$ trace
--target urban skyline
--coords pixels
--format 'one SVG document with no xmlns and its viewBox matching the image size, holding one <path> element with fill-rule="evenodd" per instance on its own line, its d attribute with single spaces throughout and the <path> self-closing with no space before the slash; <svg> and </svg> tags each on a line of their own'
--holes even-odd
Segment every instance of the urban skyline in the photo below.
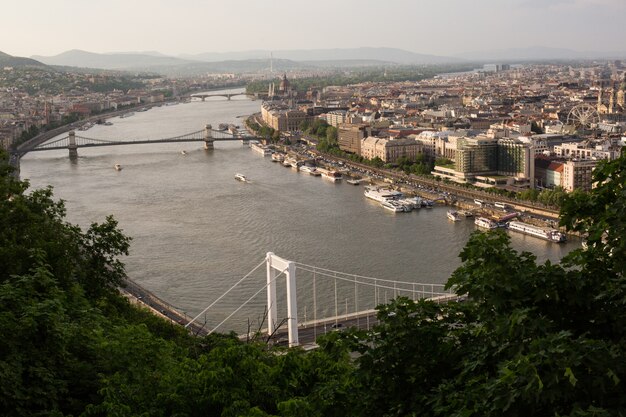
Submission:
<svg viewBox="0 0 626 417">
<path fill-rule="evenodd" d="M 142 0 L 130 3 L 117 0 L 87 5 L 76 0 L 58 0 L 43 3 L 27 0 L 3 6 L 7 18 L 0 29 L 3 42 L 2 51 L 16 56 L 53 55 L 72 49 L 78 49 L 99 53 L 138 51 L 157 51 L 169 55 L 258 50 L 274 50 L 372 47 L 395 47 L 419 53 L 447 56 L 458 56 L 468 52 L 539 46 L 569 49 L 580 52 L 624 53 L 626 3 L 620 0 L 484 0 L 478 4 L 454 0 L 445 3 L 398 0 L 391 2 L 383 12 L 377 2 L 350 0 L 335 2 L 321 0 L 314 6 L 278 0 L 266 3 L 237 0 L 226 3 L 208 3 L 192 0 L 174 6 L 162 0 L 149 2 Z"/>
</svg>

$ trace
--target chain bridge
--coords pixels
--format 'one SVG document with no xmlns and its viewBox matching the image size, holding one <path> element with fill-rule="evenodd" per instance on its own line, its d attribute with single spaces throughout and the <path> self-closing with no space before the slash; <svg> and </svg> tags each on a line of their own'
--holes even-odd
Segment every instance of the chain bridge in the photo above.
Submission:
<svg viewBox="0 0 626 417">
<path fill-rule="evenodd" d="M 184 142 L 204 142 L 204 149 L 214 149 L 214 141 L 240 141 L 245 142 L 256 138 L 238 130 L 233 132 L 213 129 L 211 125 L 206 125 L 204 129 L 172 137 L 140 139 L 116 138 L 102 139 L 85 137 L 77 135 L 74 131 L 70 131 L 66 136 L 42 143 L 35 142 L 29 146 L 27 145 L 20 147 L 19 151 L 21 156 L 29 152 L 46 151 L 64 149 L 69 149 L 69 157 L 77 157 L 79 148 L 111 146 Z"/>
</svg>

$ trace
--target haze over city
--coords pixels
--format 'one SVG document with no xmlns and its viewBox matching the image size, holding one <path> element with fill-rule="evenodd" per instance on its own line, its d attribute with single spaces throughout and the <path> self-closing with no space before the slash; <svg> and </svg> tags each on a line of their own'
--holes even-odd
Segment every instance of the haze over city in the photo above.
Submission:
<svg viewBox="0 0 626 417">
<path fill-rule="evenodd" d="M 195 0 L 174 3 L 162 0 L 87 2 L 75 0 L 58 0 L 47 2 L 28 0 L 3 5 L 4 18 L 0 30 L 0 36 L 3 40 L 2 51 L 16 56 L 53 55 L 72 49 L 101 53 L 136 51 L 155 51 L 170 55 L 255 50 L 273 50 L 280 57 L 280 50 L 297 49 L 378 47 L 394 47 L 425 54 L 460 56 L 475 51 L 536 47 L 564 48 L 579 52 L 605 53 L 610 56 L 624 54 L 626 3 L 622 0 L 487 0 L 469 3 L 463 0 L 414 2 L 409 0 L 397 0 L 382 4 L 378 2 L 350 0 L 341 1 L 321 0 L 314 3 L 277 0 L 266 2 L 235 0 L 224 2 L 210 2 Z"/>
</svg>

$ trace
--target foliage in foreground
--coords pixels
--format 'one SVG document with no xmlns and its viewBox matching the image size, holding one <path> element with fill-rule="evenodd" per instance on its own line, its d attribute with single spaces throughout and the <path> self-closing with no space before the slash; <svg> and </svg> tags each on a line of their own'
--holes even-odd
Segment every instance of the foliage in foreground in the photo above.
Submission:
<svg viewBox="0 0 626 417">
<path fill-rule="evenodd" d="M 198 339 L 134 306 L 116 293 L 125 272 L 117 257 L 128 252 L 129 241 L 110 217 L 84 231 L 66 222 L 63 202 L 53 202 L 50 189 L 27 192 L 27 184 L 10 179 L 4 166 L 0 175 L 0 337 L 0 415 L 169 416 L 497 416 L 625 416 L 626 340 L 626 283 L 624 279 L 626 236 L 626 159 L 601 165 L 595 173 L 600 185 L 589 195 L 575 194 L 564 200 L 561 224 L 587 234 L 589 249 L 572 251 L 560 264 L 537 264 L 533 254 L 514 252 L 506 235 L 475 233 L 461 254 L 463 262 L 447 283 L 470 298 L 466 302 L 442 304 L 400 298 L 379 308 L 380 325 L 371 332 L 359 331 L 334 332 L 319 340 L 320 348 L 308 353 L 300 350 L 276 351 L 257 343 L 246 344 L 227 334 Z"/>
</svg>

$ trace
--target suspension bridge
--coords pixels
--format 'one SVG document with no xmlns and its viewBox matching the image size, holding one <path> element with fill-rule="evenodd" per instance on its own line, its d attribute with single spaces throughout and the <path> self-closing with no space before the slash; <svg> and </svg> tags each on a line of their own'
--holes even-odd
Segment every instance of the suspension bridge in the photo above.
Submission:
<svg viewBox="0 0 626 417">
<path fill-rule="evenodd" d="M 267 340 L 284 343 L 291 347 L 314 344 L 319 335 L 346 327 L 370 328 L 377 322 L 375 307 L 399 296 L 404 296 L 413 300 L 430 299 L 438 302 L 457 301 L 462 299 L 451 290 L 445 290 L 443 284 L 419 283 L 376 278 L 341 272 L 284 259 L 269 252 L 261 262 L 191 319 L 176 320 L 197 334 L 211 334 L 217 331 L 231 331 L 235 322 L 247 321 L 247 326 L 242 338 L 252 337 L 256 333 L 266 334 Z M 246 280 L 251 280 L 246 294 L 238 293 L 236 307 L 229 314 L 223 311 L 215 312 L 216 308 L 227 296 L 243 286 Z M 249 303 L 255 304 L 259 318 L 256 328 L 252 329 L 249 317 L 236 316 Z M 255 281 L 255 272 L 265 266 L 265 279 L 261 282 Z M 278 297 L 278 288 L 283 278 L 286 297 Z M 212 329 L 206 328 L 210 321 Z"/>
<path fill-rule="evenodd" d="M 67 136 L 43 142 L 34 142 L 25 144 L 19 148 L 19 155 L 20 157 L 29 152 L 46 151 L 64 149 L 68 149 L 70 158 L 77 157 L 79 148 L 145 144 L 168 143 L 191 142 L 204 142 L 204 149 L 214 149 L 214 141 L 240 141 L 244 142 L 257 138 L 237 130 L 233 132 L 213 129 L 211 125 L 207 124 L 204 129 L 176 136 L 163 138 L 134 139 L 122 138 L 114 138 L 104 139 L 92 138 L 76 135 L 75 131 L 69 131 Z"/>
</svg>

